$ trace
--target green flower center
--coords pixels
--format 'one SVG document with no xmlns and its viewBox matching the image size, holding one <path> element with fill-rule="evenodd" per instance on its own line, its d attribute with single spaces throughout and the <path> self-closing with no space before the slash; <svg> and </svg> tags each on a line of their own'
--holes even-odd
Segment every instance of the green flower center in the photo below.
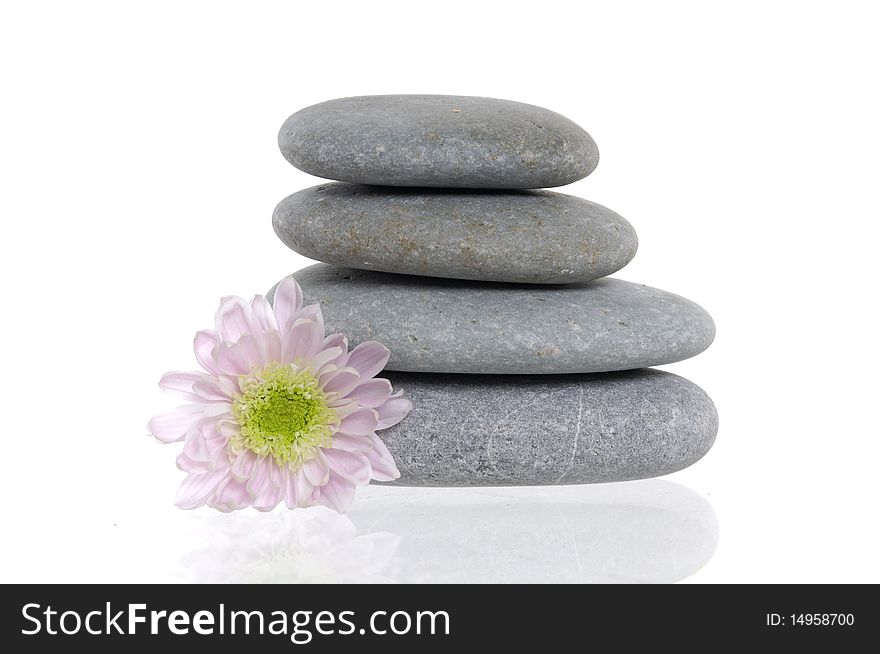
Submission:
<svg viewBox="0 0 880 654">
<path fill-rule="evenodd" d="M 230 444 L 234 452 L 249 450 L 259 455 L 271 455 L 280 466 L 288 465 L 296 470 L 305 462 L 316 456 L 318 448 L 331 446 L 332 439 L 331 425 L 338 424 L 337 414 L 326 405 L 326 397 L 317 380 L 308 370 L 299 370 L 292 365 L 272 364 L 240 379 L 241 394 L 234 397 L 232 411 L 240 427 L 240 434 L 232 438 Z"/>
</svg>

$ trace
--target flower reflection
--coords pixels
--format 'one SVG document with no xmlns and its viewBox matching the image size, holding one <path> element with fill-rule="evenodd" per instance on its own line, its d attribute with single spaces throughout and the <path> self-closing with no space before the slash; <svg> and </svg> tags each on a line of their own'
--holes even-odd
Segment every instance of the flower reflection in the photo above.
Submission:
<svg viewBox="0 0 880 654">
<path fill-rule="evenodd" d="M 205 536 L 209 542 L 203 547 L 185 556 L 182 561 L 185 577 L 190 581 L 201 583 L 386 583 L 392 581 L 381 573 L 398 547 L 401 538 L 385 531 L 358 536 L 355 526 L 348 517 L 321 507 L 275 514 L 214 516 L 203 520 Z"/>
</svg>

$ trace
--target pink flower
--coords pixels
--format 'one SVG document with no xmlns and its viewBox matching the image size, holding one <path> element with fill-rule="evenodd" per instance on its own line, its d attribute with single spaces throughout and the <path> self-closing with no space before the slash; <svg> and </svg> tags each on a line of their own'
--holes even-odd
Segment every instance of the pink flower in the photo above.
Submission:
<svg viewBox="0 0 880 654">
<path fill-rule="evenodd" d="M 195 357 L 205 372 L 169 372 L 160 379 L 160 387 L 192 402 L 151 419 L 147 429 L 163 443 L 183 441 L 183 450 L 177 459 L 178 467 L 188 473 L 177 494 L 176 505 L 187 510 L 206 505 L 224 512 L 252 506 L 264 512 L 283 502 L 290 508 L 323 505 L 343 513 L 353 502 L 356 485 L 396 479 L 400 476 L 392 456 L 375 432 L 401 422 L 412 406 L 409 400 L 394 392 L 388 380 L 374 377 L 387 363 L 390 351 L 377 341 L 363 342 L 349 352 L 346 338 L 339 333 L 326 337 L 319 305 L 302 306 L 303 295 L 296 281 L 288 277 L 276 289 L 273 308 L 262 295 L 249 302 L 234 296 L 223 298 L 216 316 L 216 329 L 197 332 L 194 342 Z"/>
</svg>

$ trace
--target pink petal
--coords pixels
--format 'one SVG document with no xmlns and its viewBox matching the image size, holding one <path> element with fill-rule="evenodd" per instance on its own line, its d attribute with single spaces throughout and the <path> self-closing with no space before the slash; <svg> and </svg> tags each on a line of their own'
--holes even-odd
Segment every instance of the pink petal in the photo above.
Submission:
<svg viewBox="0 0 880 654">
<path fill-rule="evenodd" d="M 209 504 L 214 508 L 221 511 L 229 511 L 242 509 L 251 505 L 251 498 L 247 491 L 245 484 L 233 478 L 226 478 L 216 490 L 214 497 Z"/>
<path fill-rule="evenodd" d="M 400 474 L 393 457 L 383 442 L 375 434 L 371 434 L 370 439 L 373 444 L 373 450 L 365 454 L 372 465 L 372 479 L 379 481 L 391 481 L 399 478 Z"/>
<path fill-rule="evenodd" d="M 265 487 L 269 485 L 269 471 L 268 467 L 270 463 L 270 457 L 266 456 L 258 456 L 255 464 L 252 469 L 250 478 L 247 482 L 247 487 L 250 494 L 255 496 L 262 492 Z"/>
<path fill-rule="evenodd" d="M 368 407 L 378 407 L 387 401 L 391 395 L 392 391 L 391 383 L 387 379 L 381 378 L 374 378 L 362 382 L 347 396 L 358 401 L 360 405 Z"/>
<path fill-rule="evenodd" d="M 278 324 L 274 313 L 271 306 L 264 296 L 259 295 L 255 295 L 251 302 L 251 308 L 254 320 L 263 332 L 278 331 Z"/>
<path fill-rule="evenodd" d="M 319 377 L 319 383 L 326 394 L 336 393 L 340 397 L 345 397 L 358 386 L 361 381 L 361 377 L 355 368 L 344 368 L 344 369 L 332 371 Z"/>
<path fill-rule="evenodd" d="M 282 362 L 287 363 L 292 363 L 306 361 L 315 355 L 320 347 L 324 337 L 323 328 L 313 321 L 301 320 L 294 324 L 287 332 L 282 335 Z"/>
<path fill-rule="evenodd" d="M 360 344 L 351 351 L 347 364 L 348 367 L 352 367 L 358 370 L 362 378 L 366 380 L 375 376 L 378 372 L 382 370 L 387 363 L 390 356 L 390 350 L 380 343 L 375 341 L 368 341 Z"/>
<path fill-rule="evenodd" d="M 221 386 L 217 379 L 208 377 L 209 379 L 197 381 L 193 386 L 193 390 L 198 402 L 231 402 L 231 394 Z"/>
<path fill-rule="evenodd" d="M 286 484 L 287 469 L 286 465 L 283 469 L 272 459 L 268 468 L 270 484 L 274 486 L 283 488 Z"/>
<path fill-rule="evenodd" d="M 324 329 L 324 321 L 320 305 L 318 304 L 313 304 L 301 308 L 295 315 L 295 319 L 298 320 L 302 319 L 315 322 L 321 326 L 322 330 Z"/>
<path fill-rule="evenodd" d="M 408 414 L 412 407 L 412 404 L 410 400 L 402 396 L 402 391 L 400 391 L 383 404 L 376 408 L 379 418 L 377 429 L 384 429 L 399 423 Z"/>
<path fill-rule="evenodd" d="M 200 463 L 208 463 L 212 461 L 213 455 L 209 449 L 206 440 L 201 431 L 197 428 L 193 428 L 187 434 L 184 442 L 183 453 L 188 460 Z"/>
<path fill-rule="evenodd" d="M 316 490 L 306 477 L 302 469 L 289 475 L 295 486 L 296 498 L 298 507 L 308 507 L 314 504 Z"/>
<path fill-rule="evenodd" d="M 263 334 L 256 336 L 247 334 L 240 337 L 236 343 L 222 343 L 217 346 L 216 353 L 217 364 L 223 373 L 236 375 L 249 374 L 253 368 L 263 366 L 266 362 L 266 349 L 259 344 Z"/>
<path fill-rule="evenodd" d="M 377 412 L 373 409 L 366 407 L 360 407 L 343 419 L 338 428 L 338 432 L 353 435 L 369 435 L 377 428 L 378 418 Z"/>
<path fill-rule="evenodd" d="M 335 398 L 328 398 L 327 403 L 328 407 L 332 408 L 340 420 L 344 418 L 356 410 L 359 406 L 356 400 L 346 397 L 337 397 Z"/>
<path fill-rule="evenodd" d="M 322 345 L 322 349 L 334 347 L 340 347 L 344 353 L 348 353 L 348 342 L 346 337 L 340 333 L 336 333 L 326 337 Z"/>
<path fill-rule="evenodd" d="M 215 349 L 215 353 L 217 365 L 223 374 L 232 375 L 242 375 L 250 372 L 250 367 L 243 355 L 243 351 L 234 344 L 220 343 Z"/>
<path fill-rule="evenodd" d="M 241 356 L 248 366 L 249 370 L 256 367 L 262 367 L 267 363 L 265 342 L 263 333 L 258 333 L 251 335 L 243 335 L 235 345 L 241 352 Z"/>
<path fill-rule="evenodd" d="M 261 492 L 253 497 L 252 505 L 259 511 L 270 511 L 276 507 L 282 500 L 286 492 L 286 487 L 279 487 L 268 483 Z"/>
<path fill-rule="evenodd" d="M 258 461 L 257 455 L 250 451 L 245 451 L 238 455 L 233 462 L 230 468 L 231 474 L 237 479 L 244 482 L 251 478 L 255 467 Z"/>
<path fill-rule="evenodd" d="M 196 404 L 188 404 L 158 415 L 149 421 L 147 428 L 154 437 L 166 443 L 183 440 L 187 433 L 204 415 L 206 407 Z"/>
<path fill-rule="evenodd" d="M 371 464 L 365 455 L 330 448 L 324 450 L 323 453 L 332 471 L 341 477 L 354 484 L 361 485 L 369 483 L 371 476 Z"/>
<path fill-rule="evenodd" d="M 321 486 L 327 482 L 330 472 L 329 465 L 319 449 L 317 456 L 305 462 L 301 469 L 307 481 L 313 486 Z"/>
<path fill-rule="evenodd" d="M 231 403 L 214 402 L 203 405 L 205 408 L 205 414 L 206 418 L 221 419 L 231 418 Z"/>
<path fill-rule="evenodd" d="M 265 358 L 267 362 L 282 361 L 282 343 L 280 334 L 276 331 L 270 331 L 265 333 L 264 337 L 265 343 Z"/>
<path fill-rule="evenodd" d="M 179 469 L 185 472 L 203 473 L 213 470 L 210 464 L 203 462 L 195 461 L 188 458 L 185 453 L 181 452 L 176 458 L 176 464 Z"/>
<path fill-rule="evenodd" d="M 338 432 L 333 436 L 331 448 L 351 452 L 369 452 L 374 448 L 368 436 L 363 435 L 359 436 Z"/>
<path fill-rule="evenodd" d="M 216 364 L 214 353 L 216 347 L 219 343 L 219 336 L 212 330 L 201 330 L 195 335 L 194 342 L 194 350 L 196 359 L 203 369 L 210 373 L 215 375 L 219 373 L 219 369 Z"/>
<path fill-rule="evenodd" d="M 310 361 L 309 367 L 313 374 L 317 374 L 328 364 L 335 361 L 341 357 L 343 353 L 342 347 L 333 347 L 327 348 L 322 344 L 321 349 Z"/>
<path fill-rule="evenodd" d="M 218 422 L 218 428 L 223 437 L 230 439 L 240 434 L 240 426 L 236 420 L 232 419 L 220 419 Z"/>
<path fill-rule="evenodd" d="M 334 510 L 343 514 L 351 505 L 355 496 L 355 485 L 349 482 L 337 475 L 333 474 L 327 484 L 317 489 L 317 495 L 316 499 L 318 503 Z"/>
<path fill-rule="evenodd" d="M 215 328 L 221 339 L 226 342 L 236 342 L 245 334 L 255 334 L 257 330 L 257 322 L 254 318 L 252 309 L 246 301 L 236 296 L 228 296 L 221 299 L 221 303 L 215 317 Z"/>
<path fill-rule="evenodd" d="M 193 392 L 193 384 L 200 381 L 205 381 L 213 379 L 210 375 L 200 372 L 182 372 L 175 371 L 164 374 L 161 378 L 159 384 L 160 388 L 169 393 L 190 401 L 198 402 L 202 400 Z"/>
<path fill-rule="evenodd" d="M 303 299 L 302 291 L 299 285 L 293 277 L 287 277 L 279 283 L 276 287 L 272 303 L 278 327 L 281 332 L 285 333 L 289 330 L 293 323 L 292 316 L 301 308 Z"/>
<path fill-rule="evenodd" d="M 216 420 L 203 419 L 188 432 L 185 440 L 183 449 L 177 458 L 177 464 L 180 469 L 189 472 L 206 472 L 229 467 L 229 456 L 226 448 L 227 440 L 219 432 Z"/>
<path fill-rule="evenodd" d="M 288 509 L 292 509 L 296 508 L 298 504 L 297 493 L 297 477 L 296 473 L 291 473 L 287 475 L 284 497 L 283 499 Z"/>
<path fill-rule="evenodd" d="M 193 509 L 203 505 L 214 492 L 218 486 L 227 476 L 227 469 L 223 469 L 204 473 L 191 473 L 185 478 L 180 487 L 174 503 L 181 509 Z"/>
</svg>

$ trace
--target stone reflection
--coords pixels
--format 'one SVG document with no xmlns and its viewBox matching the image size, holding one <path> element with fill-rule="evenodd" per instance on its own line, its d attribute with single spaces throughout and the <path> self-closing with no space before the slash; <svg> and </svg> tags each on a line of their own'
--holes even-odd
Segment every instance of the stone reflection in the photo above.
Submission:
<svg viewBox="0 0 880 654">
<path fill-rule="evenodd" d="M 365 487 L 347 517 L 320 508 L 266 515 L 218 515 L 203 520 L 204 547 L 184 557 L 185 577 L 197 582 L 318 583 L 328 582 L 471 583 L 670 583 L 694 574 L 712 557 L 718 541 L 717 519 L 709 503 L 690 489 L 662 479 L 613 484 L 540 488 L 444 489 Z"/>
</svg>

